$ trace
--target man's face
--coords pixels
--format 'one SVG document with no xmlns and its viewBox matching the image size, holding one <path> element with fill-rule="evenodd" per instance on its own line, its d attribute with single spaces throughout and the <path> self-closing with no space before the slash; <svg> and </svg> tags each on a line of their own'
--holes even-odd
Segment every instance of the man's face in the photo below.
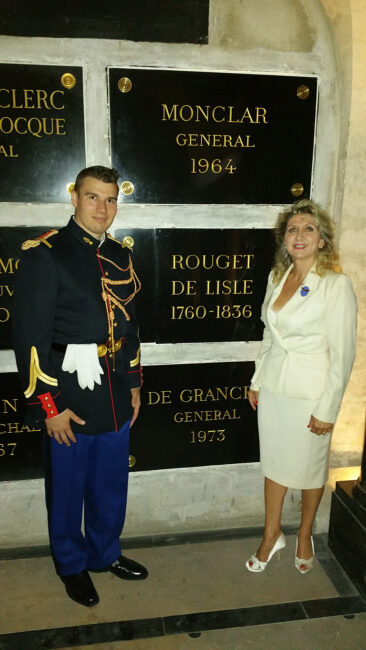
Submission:
<svg viewBox="0 0 366 650">
<path fill-rule="evenodd" d="M 118 186 L 114 183 L 106 183 L 89 176 L 84 178 L 78 192 L 72 191 L 71 200 L 75 210 L 75 221 L 87 232 L 96 238 L 100 239 L 103 233 L 109 228 L 113 221 L 117 210 Z"/>
</svg>

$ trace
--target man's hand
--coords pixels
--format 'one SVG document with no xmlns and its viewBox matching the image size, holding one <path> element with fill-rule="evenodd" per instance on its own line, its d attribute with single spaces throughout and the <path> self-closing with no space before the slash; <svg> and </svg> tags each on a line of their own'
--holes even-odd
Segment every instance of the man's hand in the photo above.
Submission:
<svg viewBox="0 0 366 650">
<path fill-rule="evenodd" d="M 71 420 L 80 425 L 84 425 L 85 421 L 83 420 L 72 411 L 67 409 L 60 414 L 45 420 L 48 435 L 56 440 L 60 444 L 64 443 L 68 446 L 70 446 L 71 442 L 75 443 L 77 442 L 74 434 L 71 428 Z"/>
<path fill-rule="evenodd" d="M 317 435 L 324 435 L 332 432 L 334 425 L 334 423 L 329 423 L 318 420 L 315 416 L 311 415 L 309 422 L 307 426 L 311 431 Z"/>
<path fill-rule="evenodd" d="M 131 421 L 130 426 L 131 428 L 137 418 L 139 413 L 141 403 L 140 392 L 140 388 L 130 388 L 132 397 L 131 402 L 133 409 L 133 415 Z"/>
<path fill-rule="evenodd" d="M 255 391 L 250 389 L 248 392 L 248 400 L 253 410 L 256 411 L 258 402 L 258 395 L 259 391 Z"/>
</svg>

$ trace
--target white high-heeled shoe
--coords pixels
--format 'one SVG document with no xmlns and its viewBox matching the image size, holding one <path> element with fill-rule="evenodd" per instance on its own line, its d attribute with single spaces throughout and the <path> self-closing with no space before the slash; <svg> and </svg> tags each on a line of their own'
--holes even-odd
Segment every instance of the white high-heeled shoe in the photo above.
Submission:
<svg viewBox="0 0 366 650">
<path fill-rule="evenodd" d="M 246 563 L 246 567 L 249 571 L 254 572 L 263 572 L 273 556 L 276 553 L 286 546 L 286 542 L 284 534 L 281 532 L 277 540 L 271 550 L 269 554 L 268 558 L 266 562 L 260 561 L 254 554 L 249 558 Z"/>
<path fill-rule="evenodd" d="M 311 541 L 313 554 L 312 557 L 307 560 L 303 559 L 297 557 L 298 541 L 298 535 L 296 539 L 295 562 L 295 566 L 298 571 L 303 575 L 307 574 L 313 567 L 314 559 L 315 555 L 313 539 L 311 535 Z"/>
</svg>

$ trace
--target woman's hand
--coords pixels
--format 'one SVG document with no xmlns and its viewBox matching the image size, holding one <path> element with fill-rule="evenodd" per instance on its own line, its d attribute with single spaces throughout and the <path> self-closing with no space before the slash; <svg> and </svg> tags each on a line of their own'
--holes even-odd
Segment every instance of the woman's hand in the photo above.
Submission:
<svg viewBox="0 0 366 650">
<path fill-rule="evenodd" d="M 311 431 L 317 435 L 324 435 L 332 432 L 334 425 L 334 423 L 329 423 L 318 420 L 315 416 L 311 415 L 309 422 L 307 426 Z"/>
<path fill-rule="evenodd" d="M 258 399 L 258 395 L 259 391 L 251 390 L 251 388 L 248 392 L 248 399 L 250 404 L 254 411 L 258 410 L 257 409 Z"/>
</svg>

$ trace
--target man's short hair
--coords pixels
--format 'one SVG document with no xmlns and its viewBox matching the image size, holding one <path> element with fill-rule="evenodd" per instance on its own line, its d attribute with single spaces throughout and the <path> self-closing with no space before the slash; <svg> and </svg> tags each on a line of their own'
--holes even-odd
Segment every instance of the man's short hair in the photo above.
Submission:
<svg viewBox="0 0 366 650">
<path fill-rule="evenodd" d="M 102 166 L 92 166 L 84 169 L 79 172 L 76 178 L 74 189 L 75 192 L 79 192 L 83 179 L 87 177 L 92 177 L 105 183 L 113 183 L 118 185 L 118 181 L 119 175 L 117 171 L 113 168 L 109 168 Z"/>
</svg>

